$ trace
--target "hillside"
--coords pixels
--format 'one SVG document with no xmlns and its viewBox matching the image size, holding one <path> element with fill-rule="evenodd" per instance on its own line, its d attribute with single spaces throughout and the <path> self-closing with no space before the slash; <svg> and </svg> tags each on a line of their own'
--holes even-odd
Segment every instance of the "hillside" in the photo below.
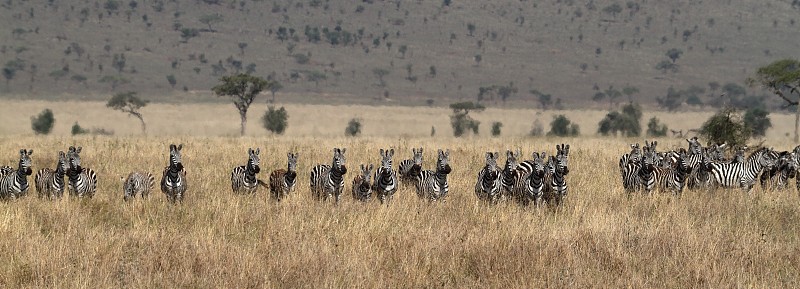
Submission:
<svg viewBox="0 0 800 289">
<path fill-rule="evenodd" d="M 78 1 L 6 0 L 0 6 L 0 63 L 5 69 L 0 91 L 4 97 L 34 99 L 105 99 L 115 92 L 136 91 L 149 100 L 164 102 L 214 99 L 209 89 L 217 83 L 220 76 L 240 71 L 274 79 L 283 84 L 277 95 L 279 101 L 326 103 L 395 103 L 407 105 L 444 104 L 458 100 L 475 100 L 482 88 L 496 88 L 483 94 L 486 102 L 500 105 L 501 92 L 506 92 L 508 106 L 536 106 L 537 93 L 548 94 L 567 107 L 607 107 L 607 102 L 591 102 L 592 95 L 610 88 L 637 87 L 631 98 L 651 105 L 671 87 L 679 91 L 694 85 L 707 90 L 701 95 L 717 95 L 712 84 L 741 83 L 758 68 L 780 58 L 797 57 L 800 9 L 787 0 L 669 1 L 509 1 L 360 1 L 286 0 L 264 1 L 214 0 L 191 1 L 133 0 Z M 672 48 L 675 56 L 674 63 L 667 55 Z"/>
</svg>

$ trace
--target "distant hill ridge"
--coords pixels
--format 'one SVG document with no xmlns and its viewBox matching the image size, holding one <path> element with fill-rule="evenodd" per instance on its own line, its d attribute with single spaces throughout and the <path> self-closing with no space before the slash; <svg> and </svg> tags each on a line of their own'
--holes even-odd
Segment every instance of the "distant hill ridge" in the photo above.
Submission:
<svg viewBox="0 0 800 289">
<path fill-rule="evenodd" d="M 170 102 L 214 99 L 210 90 L 222 75 L 243 71 L 281 82 L 275 94 L 278 101 L 345 103 L 388 103 L 408 105 L 441 105 L 456 101 L 479 100 L 489 105 L 523 106 L 552 105 L 605 108 L 611 103 L 597 93 L 627 90 L 628 94 L 614 95 L 613 103 L 630 99 L 650 105 L 666 95 L 670 87 L 677 91 L 702 88 L 703 102 L 726 82 L 740 84 L 759 67 L 781 58 L 798 58 L 800 3 L 788 0 L 668 1 L 586 1 L 564 0 L 540 1 L 446 1 L 202 0 L 99 0 L 95 1 L 4 0 L 0 8 L 0 65 L 4 65 L 0 94 L 6 97 L 41 99 L 105 99 L 117 92 L 136 91 L 149 100 Z"/>
</svg>

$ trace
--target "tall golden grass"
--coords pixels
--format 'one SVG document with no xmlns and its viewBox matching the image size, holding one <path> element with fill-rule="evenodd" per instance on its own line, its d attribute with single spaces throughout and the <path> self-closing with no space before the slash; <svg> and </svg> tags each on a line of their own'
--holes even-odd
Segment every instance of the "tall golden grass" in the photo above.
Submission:
<svg viewBox="0 0 800 289">
<path fill-rule="evenodd" d="M 55 167 L 56 153 L 72 145 L 83 146 L 82 165 L 98 171 L 98 191 L 94 199 L 48 201 L 37 199 L 33 190 L 24 198 L 0 203 L 0 287 L 154 287 L 158 288 L 331 287 L 412 287 L 521 287 L 525 288 L 650 287 L 757 287 L 780 288 L 800 286 L 800 217 L 797 191 L 764 192 L 757 188 L 749 195 L 739 190 L 687 191 L 680 198 L 660 193 L 647 196 L 624 194 L 619 180 L 617 162 L 630 140 L 599 138 L 558 139 L 544 138 L 475 138 L 471 139 L 372 137 L 356 138 L 286 137 L 59 137 L 8 136 L 0 138 L 0 162 L 15 165 L 19 148 L 32 148 L 34 168 Z M 411 188 L 402 188 L 389 206 L 355 202 L 347 195 L 338 206 L 312 200 L 307 182 L 312 165 L 331 162 L 333 147 L 347 147 L 346 193 L 359 163 L 378 162 L 378 148 L 396 148 L 395 162 L 411 156 L 410 147 L 425 147 L 425 168 L 434 165 L 436 148 L 450 148 L 453 171 L 449 177 L 451 191 L 445 201 L 434 203 L 419 201 Z M 475 176 L 484 163 L 484 152 L 520 147 L 528 157 L 533 150 L 553 152 L 558 143 L 571 144 L 569 194 L 562 210 L 523 208 L 509 202 L 490 207 L 478 202 L 474 194 Z M 287 151 L 300 152 L 297 190 L 281 204 L 271 201 L 263 189 L 254 196 L 235 196 L 230 189 L 230 169 L 245 162 L 247 147 L 261 147 L 262 179 L 273 169 L 285 167 Z M 133 170 L 146 170 L 158 175 L 167 162 L 169 143 L 184 143 L 183 161 L 188 173 L 189 188 L 183 205 L 170 205 L 158 190 L 149 199 L 123 203 L 121 177 Z M 661 138 L 659 148 L 685 146 L 685 141 Z M 790 143 L 775 143 L 776 149 L 791 149 Z"/>
</svg>

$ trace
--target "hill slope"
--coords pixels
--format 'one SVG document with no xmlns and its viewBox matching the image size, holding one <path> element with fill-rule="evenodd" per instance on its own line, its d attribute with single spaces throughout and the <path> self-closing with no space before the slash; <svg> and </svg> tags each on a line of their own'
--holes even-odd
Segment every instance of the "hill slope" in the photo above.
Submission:
<svg viewBox="0 0 800 289">
<path fill-rule="evenodd" d="M 8 70 L 0 89 L 7 96 L 41 99 L 86 98 L 103 99 L 116 92 L 134 90 L 155 101 L 173 101 L 212 98 L 209 90 L 223 74 L 249 71 L 257 75 L 274 78 L 284 86 L 276 95 L 299 102 L 366 103 L 389 100 L 404 104 L 446 103 L 457 100 L 474 100 L 482 87 L 511 87 L 507 100 L 515 105 L 535 106 L 533 90 L 561 99 L 565 106 L 596 106 L 605 104 L 590 102 L 592 95 L 609 87 L 635 86 L 640 92 L 632 97 L 648 104 L 666 93 L 668 88 L 684 89 L 692 85 L 707 88 L 709 83 L 740 83 L 758 67 L 780 58 L 795 57 L 800 31 L 794 19 L 800 12 L 788 1 L 633 1 L 448 1 L 358 1 L 286 0 L 264 1 L 210 0 L 80 1 L 6 0 L 0 8 L 1 38 L 0 62 Z M 655 68 L 660 62 L 673 63 L 666 54 L 672 48 L 680 51 L 674 62 L 676 70 Z M 485 94 L 489 101 L 500 98 L 496 89 Z"/>
</svg>

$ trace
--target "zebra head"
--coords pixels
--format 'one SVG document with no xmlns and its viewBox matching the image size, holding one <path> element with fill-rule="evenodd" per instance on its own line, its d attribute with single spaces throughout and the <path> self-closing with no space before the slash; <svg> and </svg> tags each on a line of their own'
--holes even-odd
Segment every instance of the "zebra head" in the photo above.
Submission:
<svg viewBox="0 0 800 289">
<path fill-rule="evenodd" d="M 177 170 L 181 170 L 184 168 L 182 164 L 181 156 L 182 144 L 177 145 L 177 146 L 174 144 L 170 144 L 170 158 L 169 163 L 170 167 L 176 168 Z"/>
<path fill-rule="evenodd" d="M 367 166 L 363 164 L 360 165 L 361 171 L 361 176 L 363 180 L 364 181 L 360 184 L 361 188 L 365 190 L 369 190 L 370 186 L 370 178 L 371 172 L 374 168 L 373 164 L 369 164 L 368 166 Z"/>
<path fill-rule="evenodd" d="M 777 160 L 772 158 L 770 153 L 770 149 L 766 148 L 763 148 L 753 153 L 748 159 L 749 160 L 755 159 L 755 161 L 759 164 L 764 167 L 769 168 L 775 165 Z"/>
<path fill-rule="evenodd" d="M 693 155 L 702 154 L 703 152 L 703 148 L 697 137 L 696 136 L 694 137 L 686 140 L 689 144 L 689 153 Z"/>
<path fill-rule="evenodd" d="M 31 175 L 32 173 L 32 162 L 30 158 L 30 154 L 31 156 L 33 152 L 33 150 L 29 150 L 21 149 L 20 152 L 19 171 L 24 173 L 26 175 Z"/>
<path fill-rule="evenodd" d="M 657 161 L 657 155 L 653 147 L 649 146 L 645 146 L 643 149 L 643 156 L 641 162 L 642 165 L 642 169 L 652 170 Z"/>
<path fill-rule="evenodd" d="M 521 154 L 521 150 L 519 149 L 518 148 L 516 152 L 512 152 L 511 150 L 507 150 L 507 154 L 506 152 L 507 157 L 506 164 L 504 168 L 504 170 L 512 170 L 517 167 L 518 163 L 518 159 L 519 159 Z"/>
<path fill-rule="evenodd" d="M 256 174 L 260 172 L 260 160 L 259 156 L 260 152 L 260 147 L 255 150 L 251 148 L 248 149 L 249 158 L 247 164 L 247 169 L 256 173 Z"/>
<path fill-rule="evenodd" d="M 413 158 L 413 164 L 421 167 L 423 162 L 423 148 L 419 147 L 421 148 L 417 149 L 412 148 Z"/>
<path fill-rule="evenodd" d="M 120 177 L 123 179 L 123 183 L 124 201 L 127 201 L 135 195 L 136 180 L 132 176 L 136 173 L 130 173 L 127 178 Z"/>
<path fill-rule="evenodd" d="M 56 170 L 60 173 L 65 173 L 69 168 L 69 163 L 67 159 L 66 155 L 63 151 L 59 151 L 58 154 L 58 162 Z"/>
<path fill-rule="evenodd" d="M 381 169 L 387 170 L 391 170 L 392 166 L 392 159 L 394 154 L 394 150 L 393 148 L 388 150 L 380 149 L 381 161 Z"/>
<path fill-rule="evenodd" d="M 445 151 L 444 151 L 440 149 L 438 150 L 437 169 L 437 173 L 445 174 L 449 174 L 451 172 L 451 168 L 448 162 L 450 152 L 449 149 Z"/>
<path fill-rule="evenodd" d="M 79 173 L 82 171 L 80 154 L 82 147 L 79 147 L 75 148 L 74 146 L 70 146 L 67 153 L 67 157 L 69 165 L 69 170 L 73 171 L 75 173 Z"/>
<path fill-rule="evenodd" d="M 745 160 L 745 152 L 747 149 L 746 145 L 741 147 L 737 148 L 734 155 L 732 160 L 730 160 L 734 163 L 743 163 Z"/>
<path fill-rule="evenodd" d="M 677 169 L 683 172 L 689 173 L 691 172 L 693 168 L 689 165 L 688 160 L 689 156 L 687 151 L 683 150 L 681 150 L 678 154 L 677 158 L 676 169 Z"/>
<path fill-rule="evenodd" d="M 720 145 L 716 144 L 711 144 L 707 149 L 708 152 L 713 161 L 720 161 L 720 162 L 725 160 L 724 151 L 724 150 L 727 145 L 728 144 L 724 143 Z"/>
<path fill-rule="evenodd" d="M 296 172 L 297 162 L 299 155 L 299 153 L 293 153 L 289 152 L 288 154 L 287 152 L 288 163 L 287 172 Z"/>
<path fill-rule="evenodd" d="M 641 148 L 639 143 L 635 143 L 630 145 L 631 149 L 631 152 L 629 153 L 629 157 L 628 161 L 630 162 L 637 163 L 641 160 L 642 154 Z"/>
<path fill-rule="evenodd" d="M 556 167 L 562 175 L 566 175 L 569 173 L 568 162 L 569 148 L 571 147 L 567 144 L 568 145 L 560 144 L 562 146 L 556 145 L 557 151 L 556 159 L 557 163 Z M 655 141 L 652 145 L 655 146 Z"/>
<path fill-rule="evenodd" d="M 338 171 L 342 174 L 345 174 L 347 171 L 345 154 L 346 148 L 338 149 L 340 148 L 335 148 L 333 149 L 334 155 L 331 168 Z"/>
<path fill-rule="evenodd" d="M 532 154 L 533 160 L 533 170 L 532 174 L 536 175 L 539 178 L 543 178 L 547 170 L 547 168 L 544 160 L 548 158 L 545 152 L 537 153 L 539 152 L 535 152 Z"/>
<path fill-rule="evenodd" d="M 486 168 L 491 172 L 496 172 L 497 170 L 497 160 L 499 156 L 499 152 L 486 152 L 485 157 L 486 164 Z"/>
</svg>

